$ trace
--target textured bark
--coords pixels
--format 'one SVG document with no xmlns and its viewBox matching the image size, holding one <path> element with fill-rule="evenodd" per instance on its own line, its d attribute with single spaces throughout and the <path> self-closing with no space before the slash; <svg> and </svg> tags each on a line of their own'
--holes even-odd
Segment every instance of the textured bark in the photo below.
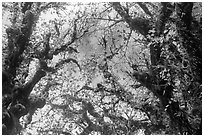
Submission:
<svg viewBox="0 0 204 137">
<path fill-rule="evenodd" d="M 179 108 L 179 103 L 173 100 L 173 90 L 174 84 L 172 83 L 168 84 L 167 81 L 160 77 L 160 73 L 163 70 L 155 69 L 159 66 L 162 66 L 166 63 L 162 59 L 160 55 L 162 50 L 163 45 L 156 41 L 147 40 L 151 42 L 150 47 L 151 68 L 150 72 L 153 72 L 148 74 L 148 82 L 145 74 L 136 72 L 132 75 L 136 78 L 135 79 L 154 93 L 158 97 L 163 108 L 169 116 L 172 122 L 172 128 L 179 128 L 180 134 L 199 134 L 196 129 L 192 128 L 185 113 Z M 190 31 L 191 28 L 192 16 L 191 14 L 192 12 L 193 3 L 180 3 L 177 9 L 182 23 L 178 25 L 178 31 L 183 39 L 183 45 L 186 45 L 186 49 L 189 55 L 197 59 L 195 65 L 194 69 L 197 73 L 196 77 L 201 77 L 197 79 L 200 81 L 202 75 L 201 67 L 202 69 L 201 60 L 201 46 L 199 43 L 189 43 L 193 41 L 198 42 L 201 40 L 196 40 L 192 35 Z M 155 38 L 160 36 L 164 34 L 165 26 L 170 17 L 175 10 L 175 7 L 169 3 L 161 3 L 161 8 L 160 13 L 155 23 L 156 29 Z M 147 35 L 148 29 L 145 30 L 144 28 L 150 28 L 148 21 L 143 22 L 143 26 L 138 25 L 139 21 L 136 21 L 137 23 L 136 27 L 134 26 L 133 19 L 127 14 L 122 6 L 118 3 L 112 3 L 113 7 L 121 16 L 132 29 L 137 31 L 143 35 Z M 186 28 L 186 32 L 183 29 L 179 30 L 181 28 Z"/>
<path fill-rule="evenodd" d="M 8 55 L 5 60 L 4 72 L 7 74 L 7 79 L 3 79 L 3 90 L 2 102 L 3 106 L 2 127 L 3 134 L 19 134 L 21 130 L 21 127 L 19 123 L 19 118 L 22 116 L 27 114 L 30 107 L 30 102 L 28 98 L 32 90 L 35 85 L 40 79 L 46 75 L 46 73 L 42 70 L 41 66 L 34 75 L 33 78 L 24 85 L 16 86 L 14 81 L 17 75 L 17 71 L 22 63 L 24 59 L 23 53 L 28 47 L 29 40 L 32 33 L 32 28 L 34 25 L 34 15 L 31 11 L 32 3 L 25 3 L 21 5 L 22 7 L 22 13 L 24 13 L 22 24 L 18 27 L 12 27 L 16 25 L 14 20 L 13 26 L 10 27 L 6 29 L 6 31 L 8 38 Z M 18 3 L 13 5 L 18 6 Z M 13 15 L 16 16 L 18 15 Z"/>
</svg>

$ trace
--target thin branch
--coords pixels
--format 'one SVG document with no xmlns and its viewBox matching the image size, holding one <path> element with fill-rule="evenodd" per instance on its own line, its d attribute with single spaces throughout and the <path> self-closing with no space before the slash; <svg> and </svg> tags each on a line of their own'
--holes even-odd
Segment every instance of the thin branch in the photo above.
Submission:
<svg viewBox="0 0 204 137">
<path fill-rule="evenodd" d="M 76 60 L 72 58 L 68 58 L 64 60 L 62 60 L 54 66 L 56 67 L 54 68 L 58 68 L 61 67 L 64 63 L 68 63 L 72 62 L 76 64 L 79 68 L 81 71 L 81 68 L 77 60 Z"/>
</svg>

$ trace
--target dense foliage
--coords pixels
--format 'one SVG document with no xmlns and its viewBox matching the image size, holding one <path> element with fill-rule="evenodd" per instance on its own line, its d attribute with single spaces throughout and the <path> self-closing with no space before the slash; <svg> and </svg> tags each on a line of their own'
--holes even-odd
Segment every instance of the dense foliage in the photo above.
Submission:
<svg viewBox="0 0 204 137">
<path fill-rule="evenodd" d="M 187 134 L 191 135 L 202 134 L 202 22 L 201 3 L 171 3 L 165 2 L 159 3 L 129 2 L 92 3 L 22 2 L 2 3 L 3 22 L 2 41 L 3 68 L 2 73 L 2 134 L 51 134 L 55 135 L 64 134 L 68 135 L 77 134 L 83 135 L 96 134 L 110 135 L 157 134 Z"/>
</svg>

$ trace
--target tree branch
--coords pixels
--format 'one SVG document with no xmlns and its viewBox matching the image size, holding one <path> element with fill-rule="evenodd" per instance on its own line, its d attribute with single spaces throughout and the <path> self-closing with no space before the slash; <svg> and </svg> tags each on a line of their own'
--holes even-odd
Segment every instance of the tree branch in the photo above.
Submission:
<svg viewBox="0 0 204 137">
<path fill-rule="evenodd" d="M 125 21 L 132 29 L 137 31 L 141 34 L 145 36 L 147 35 L 150 28 L 149 24 L 149 20 L 148 20 L 144 18 L 137 17 L 133 19 L 125 10 L 125 8 L 118 2 L 115 2 L 111 3 L 113 7 L 118 13 Z"/>
<path fill-rule="evenodd" d="M 43 70 L 39 69 L 39 71 L 38 69 L 32 79 L 27 82 L 23 88 L 23 91 L 25 91 L 25 95 L 23 96 L 28 97 L 29 96 L 36 83 L 38 83 L 42 77 L 44 77 L 46 74 Z"/>
<path fill-rule="evenodd" d="M 151 17 L 153 17 L 151 13 L 147 7 L 143 2 L 137 2 L 137 3 L 143 10 L 143 11 Z"/>
<path fill-rule="evenodd" d="M 81 68 L 77 60 L 76 60 L 72 58 L 68 58 L 64 60 L 63 60 L 56 64 L 55 68 L 59 68 L 60 67 L 65 63 L 73 62 L 74 63 L 78 66 L 81 71 Z"/>
</svg>

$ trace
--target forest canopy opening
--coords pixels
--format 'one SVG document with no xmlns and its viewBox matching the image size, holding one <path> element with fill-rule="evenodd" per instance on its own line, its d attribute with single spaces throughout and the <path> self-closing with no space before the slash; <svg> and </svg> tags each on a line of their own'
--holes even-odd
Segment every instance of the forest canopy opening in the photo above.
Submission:
<svg viewBox="0 0 204 137">
<path fill-rule="evenodd" d="M 2 135 L 25 135 L 137 135 L 141 134 L 146 135 L 202 135 L 202 3 L 194 2 L 108 2 L 88 3 L 44 2 L 2 2 Z"/>
</svg>

